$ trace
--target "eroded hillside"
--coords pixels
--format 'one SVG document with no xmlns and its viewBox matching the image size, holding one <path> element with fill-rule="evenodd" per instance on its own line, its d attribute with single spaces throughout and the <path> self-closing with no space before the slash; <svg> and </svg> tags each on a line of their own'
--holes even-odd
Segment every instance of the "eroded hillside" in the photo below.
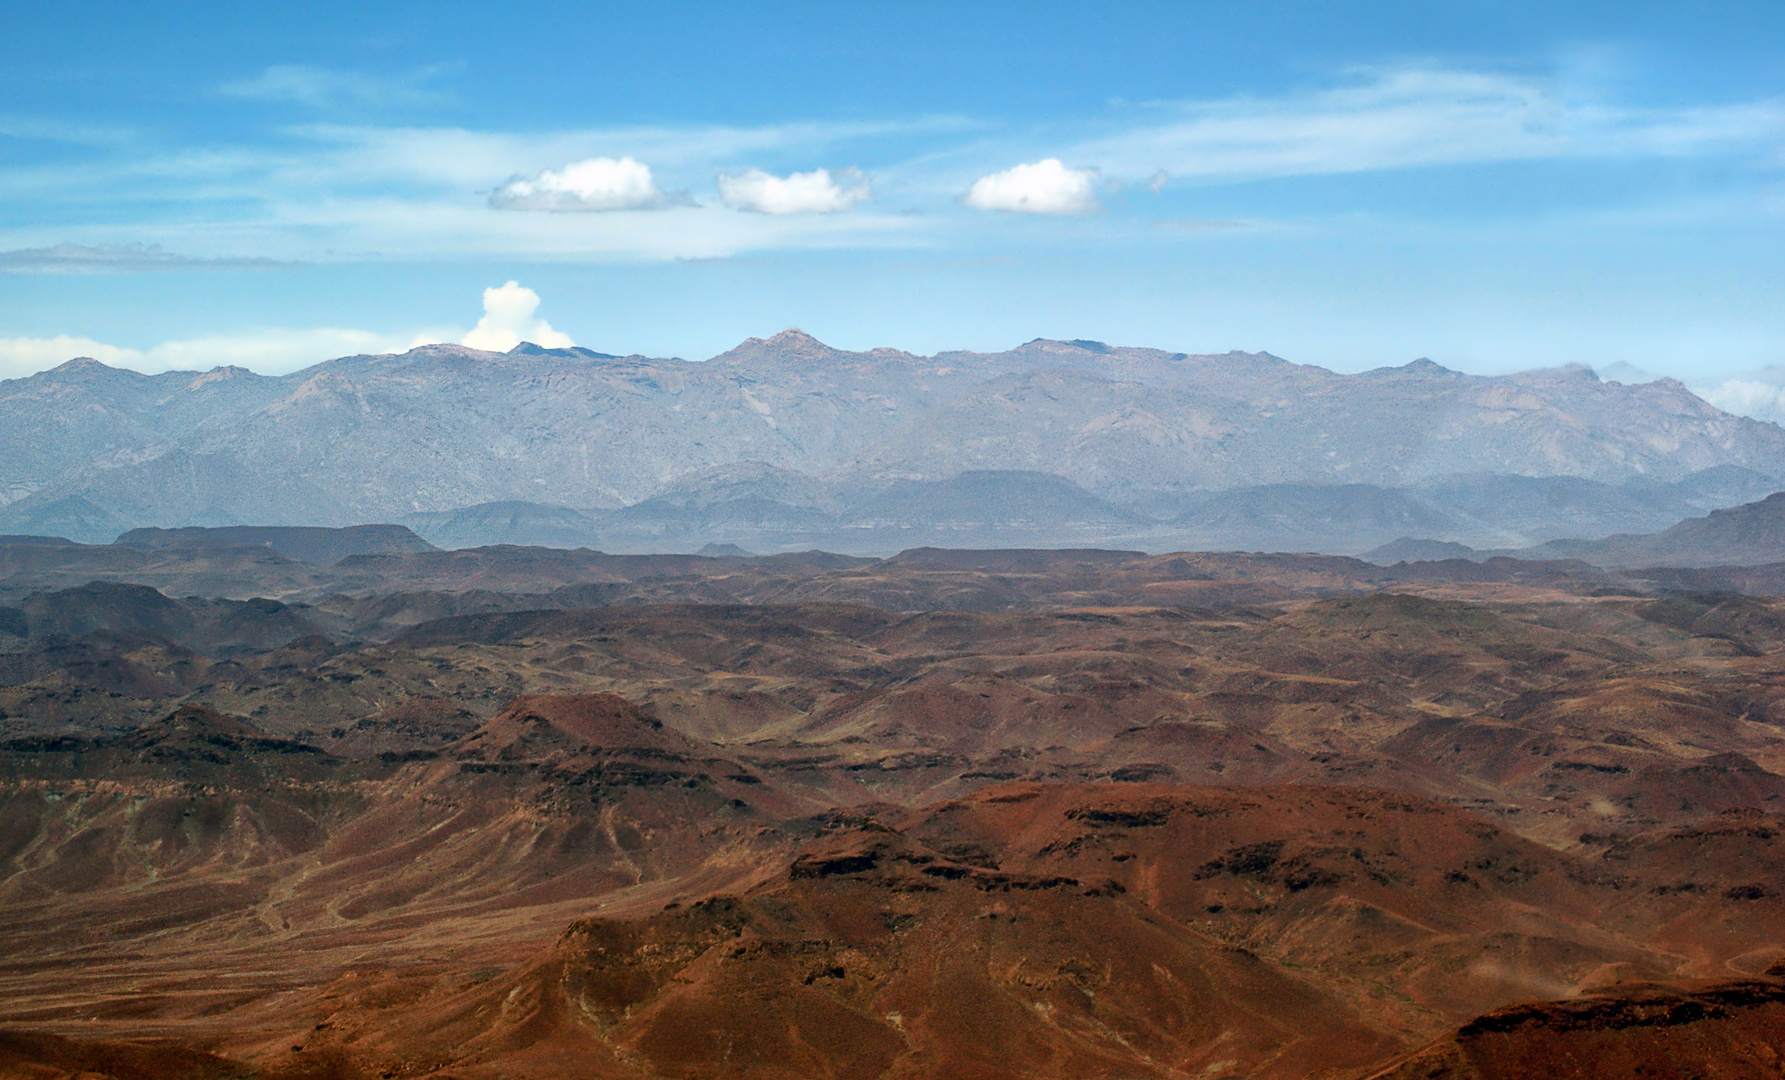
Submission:
<svg viewBox="0 0 1785 1080">
<path fill-rule="evenodd" d="M 19 1076 L 857 1077 L 1527 1075 L 1589 1054 L 1613 1070 L 1725 1060 L 1742 1077 L 1777 1061 L 1785 977 L 1785 609 L 1762 597 L 1680 592 L 1570 564 L 1425 564 L 1418 571 L 1304 557 L 918 552 L 883 562 L 808 560 L 771 573 L 747 560 L 668 561 L 545 593 L 398 591 L 297 602 L 177 600 L 143 586 L 101 585 L 33 593 L 3 628 L 0 765 L 0 1069 Z"/>
</svg>

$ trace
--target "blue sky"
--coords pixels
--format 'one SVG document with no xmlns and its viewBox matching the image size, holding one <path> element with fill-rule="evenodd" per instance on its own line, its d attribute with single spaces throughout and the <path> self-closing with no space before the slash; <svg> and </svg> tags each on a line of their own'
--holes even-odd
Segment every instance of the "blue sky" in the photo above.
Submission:
<svg viewBox="0 0 1785 1080">
<path fill-rule="evenodd" d="M 842 348 L 1001 349 L 1036 336 L 1083 337 L 1191 351 L 1255 349 L 1348 371 L 1426 356 L 1464 370 L 1495 372 L 1562 363 L 1627 364 L 1708 386 L 1781 380 L 1748 374 L 1785 360 L 1785 4 L 1286 3 L 1180 4 L 315 4 L 305 5 L 74 3 L 11 12 L 0 84 L 0 376 L 47 367 L 81 351 L 147 370 L 232 363 L 278 372 L 346 352 L 403 348 L 416 341 L 543 337 L 598 349 L 700 358 L 794 324 Z"/>
</svg>

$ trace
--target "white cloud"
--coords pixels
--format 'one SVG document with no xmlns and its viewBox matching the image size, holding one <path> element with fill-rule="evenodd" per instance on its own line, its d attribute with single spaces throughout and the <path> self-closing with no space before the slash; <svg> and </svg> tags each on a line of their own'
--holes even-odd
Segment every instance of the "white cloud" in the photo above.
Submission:
<svg viewBox="0 0 1785 1080">
<path fill-rule="evenodd" d="M 537 293 L 510 280 L 500 287 L 483 290 L 483 317 L 468 334 L 453 328 L 435 328 L 414 333 L 394 334 L 343 328 L 271 329 L 241 334 L 204 336 L 163 342 L 145 350 L 112 345 L 88 337 L 74 336 L 0 338 L 0 379 L 19 378 L 50 369 L 78 357 L 90 357 L 108 365 L 153 374 L 170 371 L 202 371 L 230 364 L 270 375 L 284 374 L 327 360 L 350 355 L 399 353 L 423 345 L 456 340 L 475 348 L 504 352 L 525 340 L 549 348 L 571 347 L 574 341 L 535 316 L 541 301 Z"/>
<path fill-rule="evenodd" d="M 834 174 L 823 168 L 808 172 L 792 173 L 783 179 L 758 169 L 751 169 L 739 176 L 719 175 L 717 182 L 722 202 L 733 208 L 775 215 L 840 212 L 868 199 L 871 193 L 868 181 L 857 169 L 846 169 Z"/>
<path fill-rule="evenodd" d="M 1696 394 L 1722 410 L 1738 415 L 1785 424 L 1785 369 L 1774 366 L 1729 379 L 1719 384 L 1691 387 Z"/>
<path fill-rule="evenodd" d="M 87 356 L 114 366 L 133 366 L 144 358 L 142 353 L 105 344 L 89 338 L 60 335 L 50 338 L 0 338 L 0 378 L 17 378 L 54 367 L 74 357 Z"/>
<path fill-rule="evenodd" d="M 386 334 L 345 328 L 321 328 L 304 330 L 275 329 L 247 335 L 226 335 L 165 342 L 147 351 L 148 366 L 139 370 L 204 370 L 221 365 L 243 366 L 264 374 L 282 374 L 337 357 L 363 354 L 376 355 L 401 352 L 419 345 L 440 342 L 451 333 Z"/>
<path fill-rule="evenodd" d="M 1581 98 L 1564 79 L 1425 66 L 1353 70 L 1316 89 L 1119 107 L 1099 117 L 1021 128 L 946 117 L 866 123 L 521 130 L 334 123 L 291 126 L 251 142 L 169 145 L 146 132 L 86 133 L 114 149 L 101 162 L 28 159 L 0 163 L 0 202 L 19 210 L 0 235 L 0 247 L 34 249 L 5 260 L 31 272 L 104 258 L 61 258 L 52 245 L 159 244 L 198 260 L 369 261 L 483 257 L 588 260 L 711 258 L 776 249 L 903 247 L 950 240 L 946 231 L 987 227 L 955 213 L 901 215 L 860 203 L 849 213 L 711 213 L 664 194 L 707 182 L 734 162 L 874 160 L 874 194 L 899 210 L 939 210 L 995 168 L 1054 155 L 1136 188 L 1165 171 L 1171 191 L 1259 178 L 1478 162 L 1723 156 L 1756 164 L 1762 180 L 1718 190 L 1660 195 L 1634 227 L 1670 226 L 1664 214 L 1697 215 L 1682 224 L 1779 220 L 1785 212 L 1773 180 L 1785 136 L 1785 99 L 1767 99 L 1659 109 Z M 230 91 L 297 100 L 371 100 L 379 92 L 337 72 L 283 68 L 262 73 Z M 1569 208 L 1569 220 L 1593 228 L 1615 228 L 1602 211 L 1639 212 L 1627 199 L 1607 195 L 1606 206 Z M 604 160 L 617 172 L 630 160 L 646 184 L 580 179 L 579 166 Z M 490 206 L 573 210 L 648 205 L 658 213 L 492 213 Z M 0 115 L 0 131 L 61 138 L 56 124 Z M 854 186 L 833 169 L 829 179 L 845 192 Z M 1095 187 L 1079 209 L 1095 209 Z M 112 206 L 102 223 L 90 210 Z"/>
<path fill-rule="evenodd" d="M 491 194 L 490 205 L 504 209 L 562 211 L 613 211 L 657 208 L 666 205 L 666 198 L 655 182 L 649 167 L 633 158 L 594 157 L 571 163 L 560 170 L 544 170 L 531 177 L 515 177 Z"/>
<path fill-rule="evenodd" d="M 932 223 L 921 217 L 879 213 L 784 215 L 721 213 L 695 206 L 672 206 L 650 213 L 598 213 L 564 214 L 496 212 L 481 204 L 443 199 L 376 197 L 338 199 L 314 206 L 291 207 L 275 226 L 248 225 L 216 230 L 206 239 L 225 250 L 257 250 L 295 261 L 306 256 L 328 259 L 452 258 L 473 255 L 540 261 L 641 260 L 724 258 L 744 252 L 788 248 L 908 247 L 923 242 Z M 315 251 L 324 236 L 336 250 L 328 255 Z"/>
<path fill-rule="evenodd" d="M 963 201 L 965 205 L 978 209 L 1047 214 L 1082 214 L 1100 209 L 1094 193 L 1095 170 L 1070 170 L 1057 158 L 1048 158 L 1037 162 L 1021 164 L 1003 171 L 984 176 L 975 181 Z"/>
<path fill-rule="evenodd" d="M 306 330 L 272 329 L 251 334 L 223 335 L 167 341 L 145 350 L 114 346 L 89 338 L 63 335 L 47 338 L 0 338 L 0 378 L 18 378 L 49 369 L 77 357 L 90 357 L 109 365 L 151 374 L 169 371 L 201 371 L 224 365 L 245 367 L 263 374 L 283 374 L 329 359 L 350 355 L 398 352 L 452 336 L 451 332 L 393 335 L 341 328 L 321 328 Z"/>
<path fill-rule="evenodd" d="M 664 169 L 681 178 L 681 183 L 710 175 L 723 164 L 769 153 L 807 158 L 830 154 L 832 147 L 854 144 L 878 146 L 890 141 L 958 136 L 977 127 L 961 118 L 937 117 L 907 121 L 772 124 L 755 127 L 632 127 L 525 132 L 316 123 L 290 129 L 292 134 L 310 142 L 290 160 L 332 182 L 407 181 L 455 187 L 494 185 L 504 176 L 530 178 L 559 163 L 603 156 L 650 162 L 655 176 Z"/>
<path fill-rule="evenodd" d="M 575 345 L 570 337 L 552 328 L 545 320 L 534 317 L 541 301 L 537 293 L 511 280 L 499 287 L 486 289 L 483 294 L 484 315 L 461 343 L 472 348 L 506 352 L 525 340 L 547 348 L 566 348 Z"/>
</svg>

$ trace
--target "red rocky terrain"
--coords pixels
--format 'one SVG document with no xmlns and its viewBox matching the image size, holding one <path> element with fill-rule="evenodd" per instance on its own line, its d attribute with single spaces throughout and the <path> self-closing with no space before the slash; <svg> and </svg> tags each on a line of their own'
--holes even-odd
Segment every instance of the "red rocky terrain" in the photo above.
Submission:
<svg viewBox="0 0 1785 1080">
<path fill-rule="evenodd" d="M 0 632 L 0 1075 L 27 1077 L 1235 1077 L 1770 1076 L 1785 1054 L 1785 611 L 1759 596 L 1660 590 L 1552 567 L 1365 580 L 1328 559 L 918 552 L 900 562 L 639 577 L 598 586 L 631 596 L 376 590 L 303 602 L 191 600 L 117 583 L 31 593 Z"/>
</svg>

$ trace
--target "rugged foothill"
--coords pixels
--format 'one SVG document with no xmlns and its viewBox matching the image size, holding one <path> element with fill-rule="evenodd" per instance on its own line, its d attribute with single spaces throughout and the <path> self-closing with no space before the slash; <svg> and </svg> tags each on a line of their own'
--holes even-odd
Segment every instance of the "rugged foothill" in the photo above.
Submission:
<svg viewBox="0 0 1785 1080">
<path fill-rule="evenodd" d="M 892 559 L 628 557 L 522 548 L 440 553 L 380 534 L 376 550 L 341 556 L 331 537 L 302 537 L 316 563 L 251 544 L 131 546 L 99 580 L 72 582 L 97 549 L 15 542 L 0 620 L 0 1075 L 52 1078 L 265 1077 L 1265 1077 L 1768 1076 L 1785 1062 L 1785 617 L 1753 571 L 1621 571 L 1575 561 L 1370 564 L 1336 557 L 914 550 Z M 186 585 L 222 575 L 245 584 L 235 596 Z"/>
</svg>

